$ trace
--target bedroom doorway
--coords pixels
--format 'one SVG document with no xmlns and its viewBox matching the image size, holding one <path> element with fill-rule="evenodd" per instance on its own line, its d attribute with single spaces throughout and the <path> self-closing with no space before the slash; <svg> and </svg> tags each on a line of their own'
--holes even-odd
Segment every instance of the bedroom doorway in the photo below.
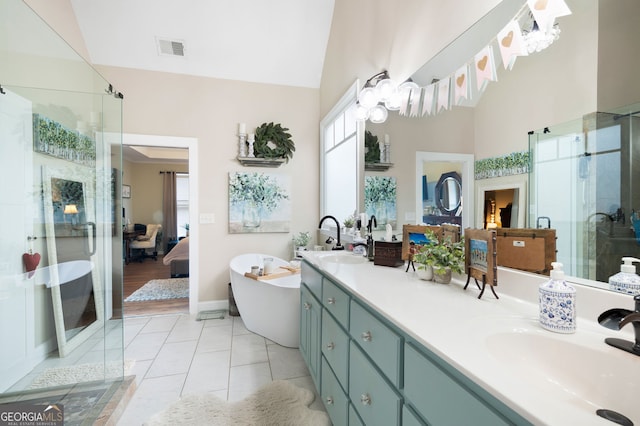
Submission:
<svg viewBox="0 0 640 426">
<path fill-rule="evenodd" d="M 123 174 L 122 183 L 130 187 L 130 198 L 123 198 L 123 222 L 130 227 L 140 227 L 152 223 L 162 223 L 165 228 L 162 201 L 165 197 L 162 181 L 166 171 L 175 171 L 176 189 L 175 193 L 177 209 L 174 229 L 163 229 L 166 238 L 156 246 L 157 260 L 146 258 L 127 262 L 126 247 L 124 255 L 125 263 L 123 270 L 123 311 L 124 317 L 197 312 L 197 284 L 197 271 L 193 247 L 197 247 L 197 192 L 198 182 L 196 154 L 197 140 L 189 138 L 123 134 Z M 171 256 L 165 257 L 179 245 L 184 258 L 179 262 L 169 260 Z M 179 241 L 189 234 L 187 241 Z M 194 244 L 189 244 L 188 240 L 194 240 Z M 147 250 L 150 255 L 155 250 Z"/>
</svg>

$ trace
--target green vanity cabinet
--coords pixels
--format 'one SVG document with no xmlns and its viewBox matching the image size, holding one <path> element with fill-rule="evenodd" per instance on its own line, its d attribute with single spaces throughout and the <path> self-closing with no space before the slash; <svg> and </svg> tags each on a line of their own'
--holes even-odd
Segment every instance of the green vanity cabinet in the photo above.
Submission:
<svg viewBox="0 0 640 426">
<path fill-rule="evenodd" d="M 306 363 L 310 374 L 318 388 L 320 384 L 320 360 L 321 352 L 320 348 L 321 328 L 321 304 L 313 295 L 306 285 L 301 284 L 300 291 L 300 336 L 299 349 Z"/>
<path fill-rule="evenodd" d="M 325 358 L 322 358 L 322 367 L 321 371 L 322 379 L 321 390 L 320 395 L 333 424 L 337 426 L 348 424 L 348 417 L 349 401 L 347 396 L 344 392 L 338 380 L 329 366 Z"/>
<path fill-rule="evenodd" d="M 324 358 L 331 367 L 335 375 L 344 389 L 348 390 L 349 341 L 350 341 L 348 334 L 342 329 L 331 315 L 325 310 L 322 317 L 322 353 Z"/>
<path fill-rule="evenodd" d="M 349 330 L 352 338 L 374 362 L 377 366 L 397 388 L 401 388 L 401 375 L 400 371 L 401 365 L 401 339 L 399 335 L 393 331 L 360 304 L 353 300 L 351 302 L 351 321 Z"/>
<path fill-rule="evenodd" d="M 300 349 L 334 426 L 354 426 L 481 425 L 530 424 L 511 409 L 425 347 L 411 336 L 344 285 L 329 277 L 305 260 L 302 265 Z"/>
<path fill-rule="evenodd" d="M 366 425 L 395 425 L 400 424 L 400 419 L 402 400 L 399 394 L 368 359 L 360 348 L 352 340 L 350 349 L 349 370 L 349 397 L 356 410 Z"/>
</svg>

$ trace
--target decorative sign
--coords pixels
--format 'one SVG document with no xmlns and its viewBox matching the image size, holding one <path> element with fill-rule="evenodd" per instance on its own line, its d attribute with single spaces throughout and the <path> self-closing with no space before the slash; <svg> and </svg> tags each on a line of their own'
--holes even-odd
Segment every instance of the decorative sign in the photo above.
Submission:
<svg viewBox="0 0 640 426">
<path fill-rule="evenodd" d="M 458 106 L 463 99 L 469 99 L 470 92 L 468 84 L 469 67 L 467 63 L 457 70 L 454 76 L 455 85 L 454 88 L 454 94 L 455 104 Z"/>
<path fill-rule="evenodd" d="M 482 93 L 490 81 L 497 81 L 497 74 L 496 72 L 494 55 L 492 46 L 486 46 L 474 58 L 476 66 L 475 70 L 477 87 L 478 91 Z"/>
<path fill-rule="evenodd" d="M 473 278 L 477 287 L 481 290 L 478 298 L 481 298 L 488 284 L 496 299 L 499 298 L 494 289 L 497 284 L 497 258 L 496 241 L 497 235 L 495 230 L 474 229 L 468 228 L 465 231 L 465 260 L 468 277 L 464 289 L 466 290 L 472 278 Z M 482 286 L 478 285 L 478 280 L 482 280 Z"/>
<path fill-rule="evenodd" d="M 527 56 L 528 54 L 522 35 L 520 27 L 517 21 L 513 20 L 499 32 L 497 37 L 504 68 L 511 70 L 518 56 Z"/>
</svg>

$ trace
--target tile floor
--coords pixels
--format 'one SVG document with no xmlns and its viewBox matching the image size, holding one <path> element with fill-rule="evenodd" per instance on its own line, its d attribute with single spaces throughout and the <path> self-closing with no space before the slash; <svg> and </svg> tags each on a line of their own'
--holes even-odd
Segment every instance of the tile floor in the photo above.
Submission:
<svg viewBox="0 0 640 426">
<path fill-rule="evenodd" d="M 147 317 L 131 317 L 125 319 L 125 360 L 136 360 L 130 374 L 136 374 L 137 389 L 118 423 L 119 426 L 141 425 L 152 416 L 183 395 L 201 392 L 209 392 L 229 401 L 237 401 L 249 395 L 261 386 L 273 380 L 289 380 L 295 384 L 316 391 L 299 349 L 285 348 L 247 330 L 240 317 L 196 321 L 194 316 L 184 314 Z M 316 392 L 316 398 L 311 408 L 319 410 L 325 410 Z"/>
</svg>

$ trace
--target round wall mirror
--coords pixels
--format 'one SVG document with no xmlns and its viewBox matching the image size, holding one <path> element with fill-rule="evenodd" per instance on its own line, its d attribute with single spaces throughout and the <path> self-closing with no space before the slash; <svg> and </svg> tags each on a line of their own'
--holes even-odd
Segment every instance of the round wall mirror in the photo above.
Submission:
<svg viewBox="0 0 640 426">
<path fill-rule="evenodd" d="M 443 173 L 440 178 L 436 186 L 436 204 L 437 206 L 443 214 L 453 216 L 459 207 L 461 202 L 461 194 L 462 190 L 461 183 L 461 179 L 458 173 L 454 172 L 447 173 Z"/>
</svg>

